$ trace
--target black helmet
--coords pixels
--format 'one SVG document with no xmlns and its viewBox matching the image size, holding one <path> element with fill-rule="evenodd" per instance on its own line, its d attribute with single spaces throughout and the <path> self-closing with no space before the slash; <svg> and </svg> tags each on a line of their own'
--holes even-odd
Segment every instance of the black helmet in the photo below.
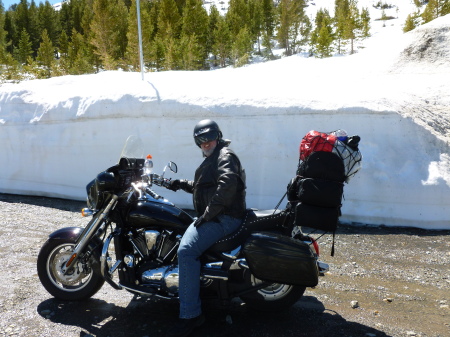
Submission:
<svg viewBox="0 0 450 337">
<path fill-rule="evenodd" d="M 211 120 L 207 119 L 199 122 L 194 128 L 194 132 L 193 134 L 196 145 L 200 147 L 202 143 L 214 140 L 222 140 L 222 133 L 217 123 Z"/>
</svg>

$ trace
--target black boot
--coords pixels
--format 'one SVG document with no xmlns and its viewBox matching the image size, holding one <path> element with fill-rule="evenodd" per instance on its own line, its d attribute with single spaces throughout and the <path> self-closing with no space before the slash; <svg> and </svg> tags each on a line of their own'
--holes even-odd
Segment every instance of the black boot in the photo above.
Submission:
<svg viewBox="0 0 450 337">
<path fill-rule="evenodd" d="M 195 328 L 199 327 L 205 322 L 205 318 L 203 314 L 201 314 L 201 315 L 194 318 L 188 319 L 179 319 L 178 322 L 169 329 L 166 336 L 169 337 L 186 337 L 190 335 L 193 331 Z"/>
</svg>

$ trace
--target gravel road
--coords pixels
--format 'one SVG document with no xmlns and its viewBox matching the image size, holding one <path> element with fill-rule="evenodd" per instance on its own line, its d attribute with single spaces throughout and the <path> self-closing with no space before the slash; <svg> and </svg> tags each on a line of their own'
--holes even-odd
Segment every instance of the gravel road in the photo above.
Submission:
<svg viewBox="0 0 450 337">
<path fill-rule="evenodd" d="M 331 336 L 368 336 L 450 336 L 450 231 L 427 231 L 419 229 L 363 226 L 341 226 L 336 236 L 336 255 L 330 257 L 331 235 L 321 239 L 321 259 L 330 264 L 330 270 L 315 289 L 308 289 L 304 297 L 288 311 L 274 314 L 263 314 L 250 311 L 243 303 L 236 301 L 229 307 L 223 308 L 212 302 L 204 303 L 207 322 L 192 336 Z M 48 234 L 61 227 L 85 225 L 88 220 L 81 217 L 79 210 L 86 205 L 82 202 L 48 198 L 0 194 L 0 251 L 3 263 L 0 287 L 0 336 L 50 336 L 67 337 L 100 336 L 120 337 L 125 336 L 162 336 L 177 315 L 178 303 L 137 297 L 125 291 L 116 291 L 107 284 L 90 300 L 83 302 L 64 302 L 53 299 L 40 284 L 36 271 L 36 260 L 40 247 L 45 241 Z"/>
</svg>

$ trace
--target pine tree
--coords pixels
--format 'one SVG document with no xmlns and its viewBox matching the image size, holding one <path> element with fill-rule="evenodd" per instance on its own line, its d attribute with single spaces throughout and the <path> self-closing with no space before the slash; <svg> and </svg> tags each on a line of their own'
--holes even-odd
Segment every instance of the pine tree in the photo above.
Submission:
<svg viewBox="0 0 450 337">
<path fill-rule="evenodd" d="M 274 34 L 275 24 L 275 16 L 274 1 L 272 0 L 262 0 L 263 20 L 263 32 L 265 32 L 267 37 L 271 38 Z"/>
<path fill-rule="evenodd" d="M 434 14 L 435 18 L 442 16 L 443 16 L 449 13 L 450 7 L 449 0 L 429 0 L 427 5 L 428 7 L 431 3 L 431 6 L 434 10 Z"/>
<path fill-rule="evenodd" d="M 438 12 L 438 7 L 437 0 L 430 0 L 426 6 L 426 7 L 423 13 L 422 14 L 423 23 L 427 23 L 433 20 L 438 17 L 437 10 Z"/>
<path fill-rule="evenodd" d="M 346 35 L 346 29 L 347 19 L 349 15 L 349 6 L 350 8 L 349 0 L 335 0 L 335 15 L 334 19 L 335 25 L 335 35 L 337 42 L 337 52 L 341 55 L 341 45 L 346 38 L 345 33 Z"/>
<path fill-rule="evenodd" d="M 180 41 L 180 65 L 181 69 L 188 70 L 198 70 L 202 68 L 204 62 L 203 53 L 203 48 L 197 40 L 195 34 L 190 35 L 183 35 Z"/>
<path fill-rule="evenodd" d="M 279 6 L 279 13 L 280 21 L 278 29 L 277 38 L 278 42 L 279 42 L 281 47 L 285 49 L 285 55 L 291 55 L 289 48 L 290 47 L 289 40 L 289 30 L 292 18 L 292 14 L 289 7 L 291 0 L 281 0 Z"/>
<path fill-rule="evenodd" d="M 316 53 L 320 58 L 327 57 L 331 56 L 332 50 L 332 43 L 334 40 L 332 24 L 332 20 L 327 9 L 320 9 L 316 14 L 315 21 L 315 28 L 311 34 L 311 41 L 312 53 Z"/>
<path fill-rule="evenodd" d="M 277 38 L 281 47 L 285 48 L 285 55 L 291 55 L 297 52 L 297 49 L 300 45 L 302 39 L 299 39 L 303 25 L 307 20 L 304 10 L 305 5 L 303 1 L 293 0 L 281 0 L 279 8 L 280 12 L 280 21 Z"/>
<path fill-rule="evenodd" d="M 7 46 L 6 37 L 7 33 L 4 29 L 5 23 L 5 17 L 4 8 L 2 3 L 0 0 L 0 64 L 6 64 L 7 56 Z M 0 69 L 0 74 L 1 72 L 1 67 Z"/>
<path fill-rule="evenodd" d="M 38 14 L 38 8 L 34 0 L 32 0 L 28 10 L 28 20 L 29 20 L 28 24 L 27 33 L 29 34 L 30 38 L 30 42 L 32 43 L 33 57 L 36 57 L 37 53 L 37 51 L 39 48 L 41 36 L 41 30 L 39 25 Z"/>
<path fill-rule="evenodd" d="M 178 10 L 177 5 L 174 0 L 162 0 L 159 6 L 157 26 L 159 35 L 162 40 L 166 38 L 170 39 L 173 38 L 178 38 L 180 35 L 181 20 L 181 16 Z"/>
<path fill-rule="evenodd" d="M 59 37 L 59 33 L 61 29 L 59 23 L 60 25 L 58 18 L 58 14 L 50 3 L 47 1 L 44 3 L 40 3 L 37 13 L 38 13 L 38 23 L 39 31 L 43 31 L 46 30 L 49 37 L 53 45 L 57 44 Z"/>
<path fill-rule="evenodd" d="M 30 28 L 29 26 L 30 20 L 28 10 L 28 5 L 27 0 L 20 0 L 20 1 L 16 8 L 15 13 L 15 18 L 14 23 L 17 29 L 17 31 L 19 35 L 19 40 L 22 33 L 24 29 L 28 34 Z"/>
<path fill-rule="evenodd" d="M 251 20 L 252 26 L 251 24 L 252 35 L 257 43 L 257 53 L 261 55 L 261 37 L 262 37 L 264 17 L 263 4 L 260 0 L 250 0 L 249 5 L 251 15 Z"/>
<path fill-rule="evenodd" d="M 361 12 L 361 37 L 363 38 L 367 38 L 371 36 L 370 31 L 370 16 L 368 8 L 363 8 Z"/>
<path fill-rule="evenodd" d="M 417 14 L 409 14 L 406 19 L 405 24 L 403 28 L 403 32 L 408 32 L 416 28 L 417 24 Z"/>
<path fill-rule="evenodd" d="M 62 30 L 61 34 L 60 35 L 58 43 L 59 45 L 59 56 L 60 54 L 59 61 L 59 66 L 62 71 L 62 75 L 70 73 L 69 72 L 68 56 L 69 50 L 69 40 L 65 30 Z"/>
<path fill-rule="evenodd" d="M 208 29 L 208 33 L 207 50 L 211 53 L 213 54 L 213 66 L 217 66 L 217 55 L 215 55 L 214 48 L 215 42 L 216 44 L 214 31 L 217 29 L 219 22 L 220 18 L 221 20 L 220 14 L 216 6 L 213 4 L 210 8 L 209 18 Z"/>
<path fill-rule="evenodd" d="M 17 51 L 17 59 L 20 63 L 25 64 L 27 64 L 29 58 L 32 54 L 33 53 L 32 46 L 30 39 L 30 37 L 25 28 L 24 27 L 21 33 Z"/>
<path fill-rule="evenodd" d="M 208 28 L 209 20 L 208 15 L 202 4 L 202 0 L 187 0 L 183 12 L 181 32 L 185 42 L 182 42 L 181 52 L 188 52 L 191 56 L 186 56 L 188 59 L 194 54 L 194 58 L 197 58 L 197 65 L 193 68 L 198 69 L 202 68 L 210 50 L 207 49 L 208 35 L 209 31 Z M 190 65 L 190 69 L 192 69 L 193 65 Z M 185 59 L 185 55 L 181 57 Z M 185 48 L 189 45 L 188 49 Z"/>
<path fill-rule="evenodd" d="M 301 52 L 303 48 L 301 47 L 308 45 L 309 45 L 310 38 L 312 27 L 312 25 L 308 17 L 309 16 L 304 15 L 302 21 L 300 22 L 299 33 L 299 35 L 302 37 L 293 45 L 297 48 L 296 52 Z"/>
<path fill-rule="evenodd" d="M 69 40 L 67 35 L 65 31 L 63 30 L 60 35 L 58 43 L 59 45 L 59 51 L 62 57 L 63 56 L 68 56 L 69 44 Z"/>
<path fill-rule="evenodd" d="M 450 14 L 450 0 L 439 0 L 440 6 L 440 16 L 444 16 L 448 14 Z"/>
<path fill-rule="evenodd" d="M 59 24 L 61 28 L 62 32 L 65 32 L 66 36 L 69 37 L 71 33 L 71 31 L 73 27 L 73 23 L 71 17 L 71 13 L 72 3 L 75 1 L 65 1 L 67 2 L 62 2 L 58 17 L 59 21 L 60 21 Z"/>
<path fill-rule="evenodd" d="M 76 31 L 85 36 L 89 35 L 90 31 L 90 24 L 94 15 L 93 10 L 93 0 L 70 0 L 71 10 L 71 22 L 72 26 Z"/>
<path fill-rule="evenodd" d="M 166 40 L 164 43 L 164 58 L 162 64 L 163 69 L 168 71 L 169 70 L 175 70 L 177 69 L 178 61 L 178 51 L 177 44 L 175 38 L 172 36 Z"/>
<path fill-rule="evenodd" d="M 234 61 L 235 67 L 239 67 L 249 63 L 251 51 L 252 51 L 252 43 L 251 34 L 246 26 L 241 29 L 236 38 L 232 46 L 232 54 Z"/>
<path fill-rule="evenodd" d="M 94 72 L 94 67 L 92 66 L 91 55 L 88 44 L 86 42 L 83 36 L 73 28 L 71 36 L 72 36 L 72 40 L 69 44 L 68 51 L 68 61 L 69 73 L 75 75 L 81 74 L 90 73 Z"/>
<path fill-rule="evenodd" d="M 228 10 L 226 16 L 226 20 L 228 24 L 231 33 L 232 39 L 236 39 L 237 35 L 240 33 L 243 28 L 247 27 L 247 29 L 250 29 L 250 20 L 248 4 L 245 0 L 230 0 Z"/>
<path fill-rule="evenodd" d="M 12 11 L 6 11 L 5 15 L 4 28 L 6 32 L 6 38 L 7 44 L 6 48 L 7 52 L 11 55 L 15 52 L 14 51 L 18 46 L 19 34 L 17 31 L 17 26 L 14 22 Z"/>
<path fill-rule="evenodd" d="M 218 22 L 217 27 L 213 32 L 214 38 L 213 53 L 217 58 L 221 67 L 225 67 L 231 55 L 231 33 L 225 18 L 221 17 Z"/>
<path fill-rule="evenodd" d="M 99 56 L 103 66 L 107 70 L 111 70 L 116 68 L 119 60 L 124 57 L 126 49 L 126 42 L 127 23 L 128 11 L 122 0 L 94 0 L 93 6 L 94 16 L 90 26 L 92 34 L 90 42 L 95 48 L 94 53 Z"/>
<path fill-rule="evenodd" d="M 354 54 L 354 40 L 358 37 L 358 33 L 361 29 L 362 28 L 360 16 L 356 0 L 350 0 L 350 5 L 349 9 L 348 16 L 345 28 L 345 35 L 350 41 L 351 45 L 351 49 L 350 54 Z"/>
<path fill-rule="evenodd" d="M 274 7 L 274 0 L 262 0 L 263 21 L 262 26 L 262 39 L 261 44 L 264 49 L 263 54 L 265 58 L 270 59 L 275 59 L 272 51 L 273 45 L 273 41 L 272 40 L 274 35 L 275 25 L 275 17 L 276 15 Z"/>
<path fill-rule="evenodd" d="M 327 24 L 322 24 L 321 28 L 320 28 L 317 40 L 317 45 L 316 45 L 318 56 L 321 58 L 326 57 L 330 57 L 332 52 L 332 50 L 331 45 L 333 41 L 333 37 L 330 33 L 330 26 L 326 25 Z"/>
<path fill-rule="evenodd" d="M 39 65 L 43 68 L 44 72 L 43 77 L 46 78 L 50 78 L 52 70 L 55 64 L 54 53 L 54 48 L 52 43 L 49 37 L 46 29 L 44 29 L 42 35 L 42 41 L 38 50 L 37 60 Z"/>
</svg>

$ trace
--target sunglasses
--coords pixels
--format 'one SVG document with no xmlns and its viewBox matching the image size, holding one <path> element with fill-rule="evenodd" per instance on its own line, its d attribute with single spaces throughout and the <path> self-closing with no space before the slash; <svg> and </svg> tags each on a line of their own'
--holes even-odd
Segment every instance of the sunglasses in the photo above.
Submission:
<svg viewBox="0 0 450 337">
<path fill-rule="evenodd" d="M 218 136 L 217 132 L 213 131 L 208 131 L 210 132 L 204 133 L 202 134 L 194 137 L 196 145 L 199 146 L 204 143 L 207 142 L 209 142 L 217 139 L 218 137 Z"/>
</svg>

